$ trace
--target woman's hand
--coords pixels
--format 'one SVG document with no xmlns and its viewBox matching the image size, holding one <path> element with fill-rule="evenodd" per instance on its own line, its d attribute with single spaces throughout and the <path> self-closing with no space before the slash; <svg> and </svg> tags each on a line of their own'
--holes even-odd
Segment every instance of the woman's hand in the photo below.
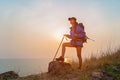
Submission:
<svg viewBox="0 0 120 80">
<path fill-rule="evenodd" d="M 65 37 L 68 37 L 70 35 L 68 34 L 64 34 Z"/>
</svg>

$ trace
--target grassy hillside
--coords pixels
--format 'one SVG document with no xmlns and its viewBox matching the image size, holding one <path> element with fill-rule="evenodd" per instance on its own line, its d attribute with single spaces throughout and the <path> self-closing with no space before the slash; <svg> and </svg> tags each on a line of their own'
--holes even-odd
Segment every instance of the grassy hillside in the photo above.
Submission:
<svg viewBox="0 0 120 80">
<path fill-rule="evenodd" d="M 72 63 L 73 69 L 74 67 L 74 71 L 73 73 L 68 75 L 64 73 L 61 75 L 57 75 L 53 76 L 46 73 L 42 73 L 37 75 L 31 75 L 20 79 L 27 80 L 90 80 L 91 74 L 94 72 L 99 71 L 103 71 L 111 75 L 116 79 L 114 80 L 120 80 L 120 49 L 115 52 L 113 53 L 108 52 L 110 53 L 103 53 L 103 56 L 97 59 L 98 58 L 92 57 L 91 59 L 87 60 L 86 59 L 82 66 L 82 69 L 80 70 L 76 69 L 76 68 L 78 64 L 75 62 Z M 104 80 L 108 80 L 110 79 L 106 79 Z M 96 80 L 98 80 L 97 78 Z"/>
</svg>

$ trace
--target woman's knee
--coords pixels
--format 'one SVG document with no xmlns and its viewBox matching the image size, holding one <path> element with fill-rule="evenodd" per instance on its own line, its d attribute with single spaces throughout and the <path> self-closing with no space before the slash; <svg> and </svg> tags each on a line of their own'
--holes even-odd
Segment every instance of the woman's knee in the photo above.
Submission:
<svg viewBox="0 0 120 80">
<path fill-rule="evenodd" d="M 64 49 L 66 47 L 66 43 L 63 43 L 62 46 Z"/>
<path fill-rule="evenodd" d="M 70 46 L 70 44 L 68 43 L 63 43 L 62 45 L 63 47 Z"/>
<path fill-rule="evenodd" d="M 65 46 L 65 43 L 63 43 L 62 46 Z"/>
</svg>

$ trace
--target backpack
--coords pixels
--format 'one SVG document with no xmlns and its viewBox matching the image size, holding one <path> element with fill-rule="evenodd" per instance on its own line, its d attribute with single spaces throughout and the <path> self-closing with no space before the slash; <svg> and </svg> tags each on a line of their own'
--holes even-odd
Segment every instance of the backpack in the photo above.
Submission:
<svg viewBox="0 0 120 80">
<path fill-rule="evenodd" d="M 83 38 L 79 38 L 82 39 L 83 43 L 87 42 L 87 39 L 86 34 Z M 83 28 L 84 31 L 84 27 L 83 23 L 79 23 L 78 25 Z M 76 32 L 76 27 L 75 29 L 75 34 Z"/>
</svg>

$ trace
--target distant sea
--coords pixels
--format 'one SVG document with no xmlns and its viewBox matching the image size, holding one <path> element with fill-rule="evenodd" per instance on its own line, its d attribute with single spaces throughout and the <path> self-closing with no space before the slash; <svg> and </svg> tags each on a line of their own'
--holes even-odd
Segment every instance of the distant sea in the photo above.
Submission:
<svg viewBox="0 0 120 80">
<path fill-rule="evenodd" d="M 7 72 L 7 71 L 11 71 L 11 70 L 16 72 L 21 76 L 25 76 L 33 74 L 37 74 L 43 72 L 47 72 L 48 66 L 49 61 L 45 59 L 0 59 L 0 73 Z"/>
</svg>

